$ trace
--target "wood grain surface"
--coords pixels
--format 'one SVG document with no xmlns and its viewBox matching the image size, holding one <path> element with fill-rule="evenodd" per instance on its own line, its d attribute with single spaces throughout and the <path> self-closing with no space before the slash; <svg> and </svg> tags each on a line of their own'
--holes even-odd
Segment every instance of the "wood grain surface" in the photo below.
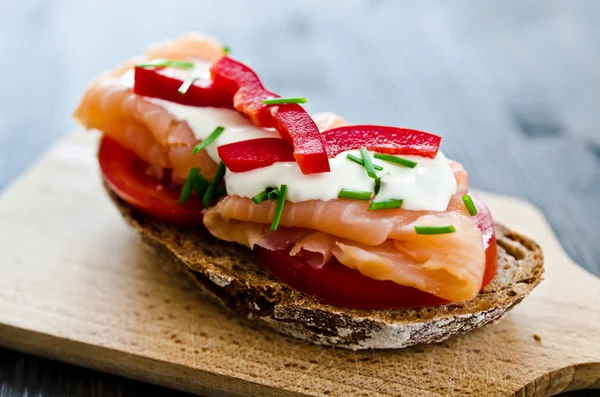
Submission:
<svg viewBox="0 0 600 397">
<path fill-rule="evenodd" d="M 355 352 L 311 345 L 256 327 L 208 301 L 196 288 L 172 274 L 143 247 L 135 234 L 129 230 L 103 192 L 95 159 L 95 136 L 79 132 L 67 138 L 2 195 L 0 202 L 0 319 L 0 345 L 22 351 L 196 393 L 211 395 L 317 395 L 321 396 L 372 395 L 506 395 L 543 396 L 570 390 L 600 387 L 600 279 L 580 268 L 567 257 L 539 210 L 520 200 L 488 194 L 482 195 L 498 221 L 536 239 L 546 256 L 545 281 L 500 323 L 439 344 L 400 350 Z"/>
<path fill-rule="evenodd" d="M 200 30 L 222 38 L 240 59 L 249 60 L 273 89 L 285 95 L 307 95 L 310 111 L 335 110 L 354 122 L 388 123 L 424 129 L 444 135 L 447 154 L 467 164 L 475 187 L 517 196 L 534 202 L 543 211 L 569 255 L 586 268 L 600 275 L 600 245 L 595 242 L 600 232 L 600 120 L 600 75 L 597 71 L 600 58 L 600 2 L 585 0 L 512 0 L 493 2 L 427 0 L 419 1 L 317 0 L 298 2 L 224 0 L 217 2 L 194 0 L 167 2 L 132 0 L 107 0 L 100 2 L 72 0 L 0 1 L 0 72 L 5 76 L 0 94 L 0 189 L 7 184 L 72 125 L 68 116 L 86 84 L 99 70 L 110 68 L 151 43 L 190 30 Z M 24 357 L 0 350 L 0 395 L 10 395 L 21 375 L 35 382 L 37 360 L 30 361 Z M 58 380 L 47 380 L 44 391 L 59 390 L 57 384 L 69 384 L 70 368 L 65 366 Z M 97 383 L 110 390 L 112 381 L 98 374 Z M 57 394 L 89 395 L 74 389 Z M 57 372 L 60 366 L 48 363 L 44 364 Z"/>
</svg>

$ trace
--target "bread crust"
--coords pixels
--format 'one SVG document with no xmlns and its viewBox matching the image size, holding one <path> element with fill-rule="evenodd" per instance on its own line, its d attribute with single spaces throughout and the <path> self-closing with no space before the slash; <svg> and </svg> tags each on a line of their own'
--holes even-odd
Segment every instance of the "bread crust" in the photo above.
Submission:
<svg viewBox="0 0 600 397">
<path fill-rule="evenodd" d="M 203 228 L 180 228 L 148 217 L 124 203 L 105 184 L 105 188 L 125 219 L 140 235 L 143 242 L 155 252 L 159 259 L 183 271 L 200 287 L 219 302 L 236 312 L 282 333 L 314 343 L 352 349 L 396 349 L 424 343 L 440 342 L 454 335 L 470 331 L 497 320 L 529 294 L 542 279 L 543 269 L 543 255 L 540 247 L 533 241 L 501 225 L 496 225 L 498 248 L 498 272 L 494 280 L 473 300 L 461 303 L 449 303 L 433 307 L 375 310 L 345 308 L 324 304 L 298 292 L 274 278 L 254 257 L 248 248 L 216 239 Z"/>
</svg>

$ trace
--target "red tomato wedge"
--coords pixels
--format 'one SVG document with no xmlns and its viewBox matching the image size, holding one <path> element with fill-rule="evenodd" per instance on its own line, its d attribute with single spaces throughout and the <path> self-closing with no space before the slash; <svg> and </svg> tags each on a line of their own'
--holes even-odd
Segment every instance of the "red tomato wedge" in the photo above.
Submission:
<svg viewBox="0 0 600 397">
<path fill-rule="evenodd" d="M 99 163 L 104 179 L 116 195 L 130 205 L 151 216 L 165 221 L 183 225 L 202 225 L 204 208 L 200 199 L 193 194 L 184 204 L 177 205 L 180 189 L 172 189 L 167 181 L 160 181 L 147 174 L 148 165 L 133 152 L 127 149 L 114 140 L 104 137 L 101 142 L 98 154 Z"/>
<path fill-rule="evenodd" d="M 435 158 L 439 149 L 442 139 L 440 136 L 416 130 L 394 127 L 371 125 L 350 125 L 332 129 L 324 132 L 323 137 L 326 142 L 327 152 L 329 157 L 334 157 L 338 154 L 344 151 L 357 149 L 364 145 L 369 150 L 381 153 L 400 155 L 416 155 L 431 158 Z"/>
<path fill-rule="evenodd" d="M 242 172 L 271 165 L 276 162 L 294 161 L 293 151 L 289 144 L 284 140 L 279 138 L 261 138 L 251 140 L 236 142 L 218 147 L 219 156 L 229 170 L 235 172 Z"/>
<path fill-rule="evenodd" d="M 248 67 L 228 57 L 223 57 L 212 66 L 211 73 L 215 86 L 220 87 L 225 91 L 234 92 L 234 107 L 249 118 L 256 125 L 268 128 L 276 128 L 280 134 L 293 148 L 293 155 L 303 173 L 310 174 L 330 171 L 325 144 L 318 127 L 308 113 L 300 106 L 296 104 L 284 104 L 273 106 L 263 104 L 262 100 L 280 97 L 265 89 L 255 73 Z"/>
<path fill-rule="evenodd" d="M 177 92 L 188 76 L 187 71 L 173 68 L 147 68 L 135 67 L 134 84 L 133 91 L 137 94 L 149 97 L 157 98 L 184 105 L 201 107 L 205 106 L 229 108 L 233 108 L 233 100 L 232 95 L 216 87 L 210 79 L 204 79 L 196 80 L 188 89 L 184 94 Z"/>
<path fill-rule="evenodd" d="M 292 288 L 322 302 L 338 306 L 365 309 L 383 309 L 408 307 L 431 306 L 446 303 L 443 299 L 410 287 L 402 286 L 391 281 L 380 281 L 366 277 L 356 270 L 351 269 L 343 265 L 334 259 L 325 264 L 322 268 L 317 269 L 298 258 L 289 255 L 289 251 L 271 251 L 257 246 L 254 250 L 257 258 L 274 276 Z"/>
<path fill-rule="evenodd" d="M 290 256 L 288 250 L 276 251 L 270 251 L 263 248 L 255 248 L 255 254 L 258 260 L 277 278 L 294 289 L 312 297 L 319 301 L 337 306 L 368 309 L 383 309 L 430 306 L 446 303 L 447 301 L 411 287 L 402 286 L 391 281 L 379 281 L 366 277 L 356 270 L 351 269 L 341 264 L 334 258 L 322 267 L 318 269 L 310 265 L 298 257 Z M 486 267 L 484 275 L 482 288 L 489 284 L 495 276 L 497 267 L 497 261 L 496 242 L 493 221 L 489 209 L 478 198 L 471 196 L 478 212 L 475 218 L 475 222 L 482 232 L 486 241 Z"/>
</svg>

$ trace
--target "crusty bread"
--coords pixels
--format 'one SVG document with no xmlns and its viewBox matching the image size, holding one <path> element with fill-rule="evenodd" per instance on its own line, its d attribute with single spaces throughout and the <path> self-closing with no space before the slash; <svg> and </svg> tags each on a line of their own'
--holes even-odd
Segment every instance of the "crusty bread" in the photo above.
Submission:
<svg viewBox="0 0 600 397">
<path fill-rule="evenodd" d="M 220 302 L 238 313 L 259 321 L 282 333 L 315 343 L 353 349 L 384 348 L 401 348 L 422 343 L 440 342 L 454 335 L 475 329 L 501 318 L 505 312 L 521 301 L 542 280 L 543 256 L 540 247 L 532 241 L 500 225 L 496 225 L 498 245 L 498 275 L 474 300 L 462 303 L 450 303 L 433 307 L 381 310 L 348 309 L 324 304 L 295 291 L 277 280 L 255 259 L 248 248 L 214 239 L 204 228 L 179 228 L 143 215 L 120 200 L 105 186 L 123 216 L 138 232 L 146 244 L 153 249 L 158 257 L 184 271 L 201 287 Z"/>
</svg>

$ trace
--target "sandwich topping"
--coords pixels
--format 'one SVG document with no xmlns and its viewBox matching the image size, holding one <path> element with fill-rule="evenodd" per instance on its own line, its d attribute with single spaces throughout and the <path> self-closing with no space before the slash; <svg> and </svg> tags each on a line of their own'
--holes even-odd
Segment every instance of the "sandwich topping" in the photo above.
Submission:
<svg viewBox="0 0 600 397">
<path fill-rule="evenodd" d="M 254 249 L 257 256 L 274 275 L 292 287 L 325 302 L 343 306 L 377 308 L 429 305 L 471 299 L 496 275 L 496 248 L 493 222 L 487 207 L 468 191 L 468 176 L 463 167 L 440 152 L 441 137 L 433 134 L 404 128 L 370 125 L 348 125 L 337 115 L 311 117 L 300 104 L 307 101 L 302 97 L 283 98 L 265 89 L 255 71 L 226 55 L 218 42 L 201 36 L 186 36 L 151 49 L 145 59 L 100 76 L 90 85 L 74 117 L 87 128 L 97 128 L 105 134 L 98 155 L 105 182 L 124 202 L 161 220 L 207 228 L 215 237 Z"/>
<path fill-rule="evenodd" d="M 451 198 L 456 192 L 456 179 L 444 154 L 437 151 L 439 140 L 431 148 L 436 152 L 426 151 L 425 156 L 411 155 L 401 156 L 369 151 L 367 155 L 373 165 L 378 166 L 373 175 L 367 173 L 363 164 L 354 160 L 361 157 L 359 146 L 364 141 L 355 139 L 349 129 L 330 131 L 327 135 L 337 139 L 327 146 L 329 152 L 340 151 L 328 159 L 330 171 L 305 175 L 293 156 L 292 149 L 279 135 L 275 129 L 256 126 L 236 110 L 218 107 L 184 105 L 168 100 L 151 97 L 147 100 L 156 104 L 180 121 L 186 122 L 197 140 L 205 142 L 218 127 L 222 132 L 203 148 L 215 163 L 225 160 L 225 165 L 234 164 L 226 170 L 224 180 L 228 195 L 252 198 L 269 188 L 288 185 L 287 200 L 291 202 L 314 200 L 326 201 L 338 198 L 343 191 L 354 190 L 372 192 L 368 199 L 373 198 L 376 203 L 402 200 L 402 208 L 412 210 L 445 211 Z M 167 68 L 161 70 L 161 76 L 168 76 L 185 81 L 196 78 L 200 81 L 208 81 L 212 64 L 202 61 L 186 63 L 187 70 Z M 126 72 L 120 79 L 120 84 L 129 89 L 135 89 L 135 76 L 141 68 L 137 67 Z M 144 63 L 143 74 L 153 65 L 178 65 L 183 61 L 168 61 L 159 59 Z M 231 153 L 235 148 L 225 147 L 225 159 L 221 157 L 219 148 L 235 142 L 246 152 L 233 157 Z M 259 162 L 266 157 L 268 152 L 278 154 L 282 152 L 281 160 L 267 165 Z M 392 128 L 372 126 L 372 131 L 367 131 L 367 140 Z M 248 149 L 254 142 L 247 142 L 261 138 L 272 138 L 271 142 Z M 252 168 L 239 170 L 239 163 Z M 376 183 L 380 184 L 379 192 L 375 194 Z M 387 150 L 395 144 L 390 140 Z M 373 208 L 382 208 L 381 204 L 375 204 Z M 288 102 L 290 98 L 277 98 Z M 353 150 L 340 150 L 355 146 Z M 299 98 L 292 98 L 293 103 Z"/>
</svg>

